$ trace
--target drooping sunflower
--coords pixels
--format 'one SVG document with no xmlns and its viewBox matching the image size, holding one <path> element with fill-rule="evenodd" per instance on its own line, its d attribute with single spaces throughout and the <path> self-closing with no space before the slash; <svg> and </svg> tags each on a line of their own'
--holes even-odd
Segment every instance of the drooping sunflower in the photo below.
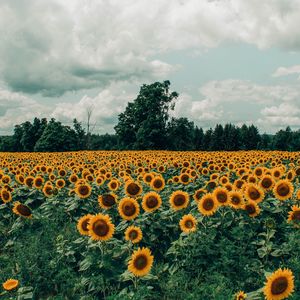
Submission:
<svg viewBox="0 0 300 300">
<path fill-rule="evenodd" d="M 156 191 L 161 191 L 165 186 L 165 182 L 164 178 L 160 176 L 157 176 L 152 179 L 150 184 L 151 188 L 155 190 Z"/>
<path fill-rule="evenodd" d="M 7 191 L 9 190 L 3 189 L 1 191 L 1 198 L 4 203 L 7 203 L 11 201 L 12 199 L 12 197 L 11 192 Z"/>
<path fill-rule="evenodd" d="M 169 199 L 169 202 L 171 206 L 174 210 L 179 210 L 187 207 L 189 203 L 189 194 L 186 192 L 179 190 L 172 193 Z"/>
<path fill-rule="evenodd" d="M 154 258 L 151 254 L 151 252 L 149 248 L 142 247 L 144 248 L 138 248 L 140 249 L 134 251 L 128 264 L 128 270 L 136 276 L 140 277 L 143 276 L 147 275 L 150 271 L 152 267 Z"/>
<path fill-rule="evenodd" d="M 300 224 L 300 207 L 295 205 L 293 205 L 291 210 L 288 215 L 288 222 L 296 222 Z"/>
<path fill-rule="evenodd" d="M 244 200 L 243 195 L 240 191 L 232 191 L 230 192 L 229 193 L 229 202 L 230 206 L 236 209 L 237 209 L 241 208 L 244 204 Z"/>
<path fill-rule="evenodd" d="M 89 231 L 88 226 L 90 220 L 93 215 L 89 214 L 83 216 L 78 220 L 77 224 L 77 228 L 81 235 L 89 235 Z"/>
<path fill-rule="evenodd" d="M 27 218 L 31 218 L 32 216 L 32 212 L 30 208 L 26 205 L 23 204 L 18 201 L 14 203 L 13 209 L 12 209 L 14 213 L 20 216 Z"/>
<path fill-rule="evenodd" d="M 258 202 L 256 202 L 252 200 L 248 200 L 244 205 L 243 208 L 248 214 L 251 217 L 255 217 L 260 213 L 260 209 L 257 203 Z"/>
<path fill-rule="evenodd" d="M 6 280 L 2 285 L 3 287 L 6 291 L 10 291 L 17 288 L 19 284 L 19 281 L 15 279 L 10 279 Z"/>
<path fill-rule="evenodd" d="M 118 205 L 118 210 L 121 217 L 126 220 L 132 220 L 136 218 L 139 214 L 140 210 L 138 202 L 135 199 L 127 197 L 121 200 Z"/>
<path fill-rule="evenodd" d="M 216 201 L 217 201 L 219 205 L 227 205 L 229 201 L 229 193 L 227 189 L 222 187 L 217 187 L 213 192 L 213 196 L 214 196 Z"/>
<path fill-rule="evenodd" d="M 217 201 L 216 201 L 214 196 L 210 193 L 208 193 L 201 198 L 198 203 L 198 208 L 199 212 L 206 216 L 208 216 L 213 215 L 216 211 L 218 207 Z"/>
<path fill-rule="evenodd" d="M 268 277 L 263 290 L 266 300 L 278 300 L 285 299 L 291 295 L 293 293 L 294 289 L 294 277 L 292 271 L 288 269 L 282 269 L 280 268 L 273 273 Z"/>
<path fill-rule="evenodd" d="M 142 236 L 142 231 L 139 227 L 135 226 L 130 226 L 126 229 L 125 234 L 125 240 L 130 241 L 134 244 L 140 242 L 142 240 L 143 234 Z"/>
<path fill-rule="evenodd" d="M 259 203 L 264 199 L 265 195 L 264 191 L 257 185 L 255 184 L 247 184 L 244 191 L 244 195 L 247 200 L 252 200 L 256 202 L 257 203 Z"/>
<path fill-rule="evenodd" d="M 141 194 L 143 190 L 141 185 L 138 183 L 131 180 L 128 180 L 125 185 L 125 192 L 128 196 L 133 197 L 135 197 Z"/>
<path fill-rule="evenodd" d="M 113 207 L 117 202 L 117 198 L 118 198 L 116 194 L 112 193 L 108 194 L 105 194 L 98 196 L 98 202 L 101 208 L 102 207 L 104 209 L 109 209 Z"/>
<path fill-rule="evenodd" d="M 196 231 L 197 224 L 197 220 L 196 219 L 193 215 L 189 214 L 188 215 L 184 215 L 181 219 L 179 223 L 179 225 L 182 231 L 186 233 L 190 233 Z"/>
<path fill-rule="evenodd" d="M 247 299 L 247 294 L 243 291 L 238 291 L 240 292 L 236 293 L 235 298 L 235 300 L 243 300 Z"/>
<path fill-rule="evenodd" d="M 83 199 L 87 198 L 91 195 L 92 189 L 90 185 L 86 183 L 81 183 L 83 184 L 77 184 L 75 188 L 75 192 L 79 197 Z"/>
<path fill-rule="evenodd" d="M 110 239 L 113 235 L 115 230 L 115 227 L 110 218 L 108 215 L 101 214 L 97 214 L 97 215 L 91 217 L 88 223 L 87 227 L 89 231 L 89 234 L 93 240 L 102 241 L 106 241 Z"/>
<path fill-rule="evenodd" d="M 291 182 L 285 179 L 283 180 L 281 180 L 277 181 L 273 189 L 273 192 L 276 198 L 283 201 L 284 200 L 286 200 L 292 197 L 294 190 L 294 188 Z"/>
<path fill-rule="evenodd" d="M 161 206 L 162 202 L 161 198 L 159 194 L 155 192 L 147 192 L 143 197 L 142 204 L 142 208 L 147 212 L 152 212 L 156 210 Z"/>
<path fill-rule="evenodd" d="M 272 176 L 270 175 L 264 175 L 259 183 L 260 187 L 261 187 L 265 190 L 268 191 L 266 190 L 271 190 L 273 187 L 275 183 L 275 182 Z"/>
</svg>

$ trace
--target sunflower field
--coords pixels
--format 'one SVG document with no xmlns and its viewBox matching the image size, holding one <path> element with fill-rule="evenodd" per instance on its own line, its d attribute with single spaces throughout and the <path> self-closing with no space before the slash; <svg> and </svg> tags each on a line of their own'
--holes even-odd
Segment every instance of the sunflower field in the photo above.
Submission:
<svg viewBox="0 0 300 300">
<path fill-rule="evenodd" d="M 104 299 L 239 299 L 300 299 L 300 153 L 274 151 L 204 152 L 136 151 L 84 151 L 57 153 L 0 153 L 0 299 L 76 299 L 81 300 Z"/>
</svg>

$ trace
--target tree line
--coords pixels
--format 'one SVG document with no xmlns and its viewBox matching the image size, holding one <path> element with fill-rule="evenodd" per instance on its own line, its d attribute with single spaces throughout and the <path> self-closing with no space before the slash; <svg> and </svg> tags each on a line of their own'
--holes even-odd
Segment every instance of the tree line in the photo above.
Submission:
<svg viewBox="0 0 300 300">
<path fill-rule="evenodd" d="M 239 127 L 232 124 L 218 124 L 213 128 L 205 130 L 184 117 L 176 118 L 169 115 L 174 108 L 178 93 L 170 90 L 170 81 L 164 81 L 142 86 L 137 98 L 127 104 L 125 111 L 118 116 L 118 122 L 115 128 L 115 134 L 106 134 L 102 135 L 92 134 L 84 129 L 81 123 L 74 119 L 72 126 L 64 125 L 53 118 L 49 120 L 36 118 L 31 122 L 27 121 L 21 124 L 15 125 L 13 135 L 0 137 L 0 151 L 19 152 L 33 152 L 93 150 L 140 150 L 144 149 L 167 150 L 206 150 L 210 151 L 257 150 L 277 150 L 300 151 L 300 130 L 293 132 L 289 126 L 273 135 L 265 133 L 261 135 L 256 126 L 245 124 Z"/>
</svg>

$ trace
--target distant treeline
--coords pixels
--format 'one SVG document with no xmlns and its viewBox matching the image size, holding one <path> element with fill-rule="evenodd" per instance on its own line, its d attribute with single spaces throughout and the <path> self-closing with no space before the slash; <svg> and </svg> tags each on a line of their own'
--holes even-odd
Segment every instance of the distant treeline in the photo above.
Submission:
<svg viewBox="0 0 300 300">
<path fill-rule="evenodd" d="M 300 130 L 292 131 L 289 126 L 284 130 L 280 130 L 275 135 L 260 134 L 257 127 L 253 125 L 248 126 L 244 124 L 240 127 L 231 124 L 227 124 L 223 126 L 219 124 L 205 131 L 186 118 L 178 118 L 170 117 L 169 111 L 174 109 L 175 101 L 178 96 L 177 92 L 169 92 L 170 81 L 165 81 L 142 86 L 137 97 L 133 102 L 129 102 L 124 112 L 119 115 L 115 130 L 116 134 L 97 135 L 86 132 L 81 123 L 74 119 L 73 126 L 67 126 L 52 118 L 51 120 L 35 118 L 32 123 L 28 121 L 15 126 L 13 136 L 0 136 L 0 151 L 38 152 L 88 150 L 200 150 L 219 151 L 224 150 L 228 151 L 239 150 L 277 150 L 300 151 Z"/>
</svg>

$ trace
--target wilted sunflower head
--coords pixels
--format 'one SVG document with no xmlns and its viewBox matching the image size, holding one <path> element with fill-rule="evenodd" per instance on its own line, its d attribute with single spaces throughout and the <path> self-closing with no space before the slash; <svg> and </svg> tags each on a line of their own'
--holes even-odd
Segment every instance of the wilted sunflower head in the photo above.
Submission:
<svg viewBox="0 0 300 300">
<path fill-rule="evenodd" d="M 18 201 L 14 203 L 13 212 L 18 215 L 26 218 L 30 218 L 32 217 L 32 213 L 30 208 L 26 205 L 23 204 Z"/>
</svg>

